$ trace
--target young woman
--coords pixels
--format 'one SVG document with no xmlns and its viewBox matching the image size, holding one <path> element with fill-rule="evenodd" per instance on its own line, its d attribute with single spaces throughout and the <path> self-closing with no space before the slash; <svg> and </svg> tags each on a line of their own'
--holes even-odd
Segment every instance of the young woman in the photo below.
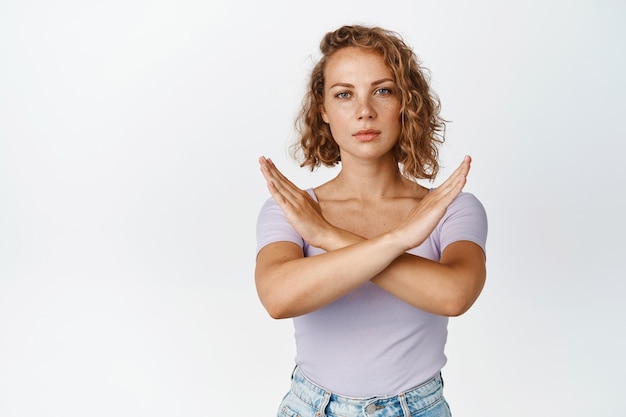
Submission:
<svg viewBox="0 0 626 417">
<path fill-rule="evenodd" d="M 416 179 L 434 179 L 438 171 L 438 147 L 443 141 L 444 122 L 439 115 L 439 105 L 413 52 L 396 33 L 379 28 L 345 26 L 325 35 L 321 43 L 322 57 L 313 70 L 299 120 L 299 148 L 303 155 L 302 165 L 311 168 L 340 164 L 341 170 L 335 178 L 313 189 L 301 190 L 284 177 L 271 160 L 261 156 L 259 162 L 271 196 L 261 209 L 257 225 L 258 250 L 254 277 L 261 302 L 273 318 L 293 318 L 297 351 L 291 389 L 282 401 L 278 416 L 450 416 L 450 411 L 442 393 L 441 370 L 446 361 L 444 350 L 449 316 L 457 316 L 467 311 L 479 296 L 485 281 L 486 214 L 480 202 L 470 193 L 462 192 L 471 164 L 467 156 L 452 175 L 435 190 L 419 186 Z"/>
</svg>

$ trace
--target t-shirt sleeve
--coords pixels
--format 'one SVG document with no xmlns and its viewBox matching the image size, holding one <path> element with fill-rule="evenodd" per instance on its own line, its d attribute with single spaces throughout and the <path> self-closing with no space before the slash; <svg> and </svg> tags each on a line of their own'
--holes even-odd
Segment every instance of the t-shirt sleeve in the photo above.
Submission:
<svg viewBox="0 0 626 417">
<path fill-rule="evenodd" d="M 258 215 L 256 229 L 257 253 L 265 246 L 271 243 L 282 241 L 294 242 L 304 248 L 304 242 L 302 238 L 291 225 L 286 218 L 282 210 L 274 200 L 270 197 L 263 205 Z"/>
<path fill-rule="evenodd" d="M 439 242 L 441 253 L 450 244 L 455 242 L 464 240 L 473 242 L 480 246 L 486 254 L 486 244 L 488 225 L 486 212 L 481 202 L 472 193 L 462 192 L 449 207 L 447 212 L 439 226 L 440 227 Z"/>
</svg>

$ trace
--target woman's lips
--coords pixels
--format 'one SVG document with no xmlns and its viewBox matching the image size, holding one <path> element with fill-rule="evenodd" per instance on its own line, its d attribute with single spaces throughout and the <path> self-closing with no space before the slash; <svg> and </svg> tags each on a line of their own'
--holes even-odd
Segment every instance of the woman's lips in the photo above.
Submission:
<svg viewBox="0 0 626 417">
<path fill-rule="evenodd" d="M 366 130 L 361 130 L 355 133 L 353 136 L 358 139 L 358 140 L 363 142 L 375 140 L 374 139 L 379 136 L 380 132 L 380 131 L 376 130 L 368 129 Z"/>
</svg>

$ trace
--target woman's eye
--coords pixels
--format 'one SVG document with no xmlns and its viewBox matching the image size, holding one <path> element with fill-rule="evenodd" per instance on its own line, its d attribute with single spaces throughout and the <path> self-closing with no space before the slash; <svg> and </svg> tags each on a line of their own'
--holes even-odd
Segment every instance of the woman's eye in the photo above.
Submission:
<svg viewBox="0 0 626 417">
<path fill-rule="evenodd" d="M 336 94 L 336 97 L 342 99 L 348 98 L 350 97 L 350 93 L 346 92 L 340 92 Z"/>
<path fill-rule="evenodd" d="M 388 95 L 392 93 L 391 89 L 387 88 L 380 88 L 376 90 L 376 94 L 379 95 Z"/>
</svg>

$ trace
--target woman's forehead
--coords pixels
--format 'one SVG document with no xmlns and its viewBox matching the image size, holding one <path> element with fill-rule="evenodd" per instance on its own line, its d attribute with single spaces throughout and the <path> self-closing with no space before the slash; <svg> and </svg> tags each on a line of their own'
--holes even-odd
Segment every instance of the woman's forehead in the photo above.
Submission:
<svg viewBox="0 0 626 417">
<path fill-rule="evenodd" d="M 347 47 L 339 50 L 329 57 L 325 67 L 325 76 L 326 82 L 345 82 L 349 83 L 351 79 L 358 80 L 362 80 L 366 78 L 378 79 L 387 78 L 393 78 L 392 71 L 388 67 L 384 59 L 378 52 L 361 48 L 353 47 Z"/>
</svg>

